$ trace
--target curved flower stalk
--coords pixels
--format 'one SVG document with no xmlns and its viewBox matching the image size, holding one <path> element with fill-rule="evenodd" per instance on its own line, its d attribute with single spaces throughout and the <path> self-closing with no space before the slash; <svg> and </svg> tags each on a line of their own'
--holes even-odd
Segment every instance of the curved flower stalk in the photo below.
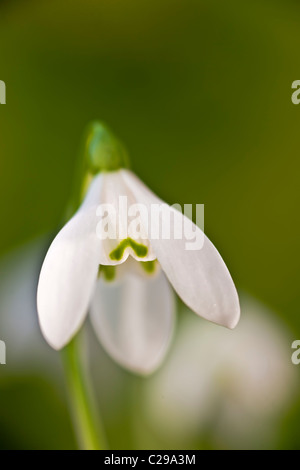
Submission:
<svg viewBox="0 0 300 470">
<path fill-rule="evenodd" d="M 155 370 L 165 355 L 170 341 L 174 323 L 174 300 L 172 287 L 186 304 L 197 314 L 210 321 L 231 328 L 235 327 L 239 319 L 240 310 L 238 296 L 230 274 L 218 251 L 199 228 L 178 211 L 164 203 L 143 184 L 126 166 L 126 154 L 121 144 L 100 122 L 92 125 L 86 144 L 86 175 L 84 185 L 84 197 L 78 210 L 58 234 L 51 245 L 44 261 L 39 280 L 37 300 L 40 325 L 45 338 L 54 349 L 61 349 L 69 342 L 81 327 L 89 310 L 96 334 L 109 354 L 123 366 L 138 373 L 147 374 Z M 186 239 L 199 236 L 203 242 L 200 250 L 186 250 Z M 166 218 L 170 220 L 168 237 L 162 235 L 160 228 Z M 177 237 L 180 226 L 187 227 L 187 237 Z M 148 216 L 154 207 L 159 207 L 158 216 L 153 219 Z M 136 218 L 132 225 L 133 211 Z M 125 211 L 124 200 L 128 204 Z"/>
</svg>

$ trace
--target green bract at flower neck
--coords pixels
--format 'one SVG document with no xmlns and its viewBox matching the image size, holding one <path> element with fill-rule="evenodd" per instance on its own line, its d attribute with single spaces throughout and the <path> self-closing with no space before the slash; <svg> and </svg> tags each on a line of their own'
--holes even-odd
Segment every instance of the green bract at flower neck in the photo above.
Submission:
<svg viewBox="0 0 300 470">
<path fill-rule="evenodd" d="M 94 175 L 102 171 L 115 171 L 121 168 L 127 168 L 129 160 L 127 153 L 122 143 L 116 137 L 109 128 L 99 121 L 93 121 L 87 128 L 84 143 L 84 158 L 87 171 L 91 174 Z"/>
<path fill-rule="evenodd" d="M 124 146 L 107 126 L 100 121 L 92 121 L 87 127 L 83 135 L 80 152 L 75 174 L 73 190 L 72 195 L 66 215 L 67 219 L 71 217 L 78 208 L 82 202 L 93 178 L 97 173 L 104 172 L 116 171 L 122 168 L 129 168 L 129 158 Z"/>
</svg>

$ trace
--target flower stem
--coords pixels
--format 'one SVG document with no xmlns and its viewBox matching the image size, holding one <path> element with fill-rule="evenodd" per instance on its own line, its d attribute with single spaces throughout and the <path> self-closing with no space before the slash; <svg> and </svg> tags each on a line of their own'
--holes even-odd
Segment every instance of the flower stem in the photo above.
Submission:
<svg viewBox="0 0 300 470">
<path fill-rule="evenodd" d="M 99 422 L 91 387 L 87 371 L 87 367 L 84 367 L 81 344 L 78 334 L 63 350 L 63 357 L 67 382 L 71 412 L 74 429 L 80 449 L 85 450 L 102 450 L 106 448 L 106 442 L 104 434 Z"/>
</svg>

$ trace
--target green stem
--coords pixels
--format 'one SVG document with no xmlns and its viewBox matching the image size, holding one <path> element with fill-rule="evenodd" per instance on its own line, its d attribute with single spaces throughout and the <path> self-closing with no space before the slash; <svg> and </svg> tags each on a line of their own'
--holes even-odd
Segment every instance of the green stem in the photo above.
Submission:
<svg viewBox="0 0 300 470">
<path fill-rule="evenodd" d="M 87 369 L 83 362 L 80 338 L 77 336 L 63 349 L 63 356 L 72 416 L 74 428 L 80 449 L 87 450 L 102 450 L 106 448 L 106 442 L 103 431 L 100 426 L 90 383 L 87 373 Z"/>
</svg>

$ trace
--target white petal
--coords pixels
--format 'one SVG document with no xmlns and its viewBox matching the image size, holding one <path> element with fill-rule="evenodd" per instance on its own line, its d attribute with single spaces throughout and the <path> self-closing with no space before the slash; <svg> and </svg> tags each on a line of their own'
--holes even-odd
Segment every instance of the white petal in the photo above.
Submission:
<svg viewBox="0 0 300 470">
<path fill-rule="evenodd" d="M 86 315 L 92 293 L 97 277 L 98 268 L 102 251 L 101 242 L 97 237 L 96 230 L 97 219 L 96 214 L 96 208 L 99 202 L 102 184 L 102 175 L 98 175 L 92 182 L 87 195 L 81 207 L 71 220 L 60 231 L 52 243 L 45 258 L 40 275 L 38 287 L 37 302 L 40 325 L 46 339 L 53 348 L 59 349 L 66 345 L 80 327 Z"/>
<path fill-rule="evenodd" d="M 92 323 L 98 338 L 108 353 L 119 363 L 124 367 L 141 374 L 148 374 L 152 372 L 158 367 L 165 355 L 170 341 L 174 323 L 174 296 L 171 288 L 161 269 L 157 274 L 146 279 L 130 271 L 118 282 L 105 282 L 99 279 L 90 309 Z"/>
<path fill-rule="evenodd" d="M 205 235 L 202 249 L 195 251 L 186 250 L 186 239 L 163 239 L 160 235 L 159 239 L 154 239 L 149 228 L 148 234 L 152 248 L 169 280 L 180 297 L 194 312 L 210 321 L 232 328 L 238 323 L 240 312 L 239 302 L 237 292 L 229 272 L 219 253 Z M 123 179 L 131 190 L 137 200 L 146 205 L 150 214 L 151 205 L 163 202 L 149 190 L 134 174 L 127 170 L 122 170 Z M 168 205 L 168 210 L 173 216 L 176 212 L 176 219 L 184 223 L 185 217 Z M 192 230 L 197 232 L 200 238 L 205 234 L 199 228 L 189 222 Z M 148 221 L 144 221 L 144 225 L 148 225 Z M 161 216 L 158 223 L 162 224 Z M 173 225 L 171 232 L 175 229 Z"/>
<path fill-rule="evenodd" d="M 137 202 L 129 189 L 123 180 L 121 171 L 116 171 L 103 174 L 103 186 L 101 194 L 101 206 L 98 207 L 98 235 L 103 241 L 103 246 L 104 250 L 103 255 L 102 264 L 107 265 L 117 265 L 125 262 L 130 254 L 135 260 L 147 261 L 154 260 L 156 257 L 152 251 L 146 233 L 144 238 L 132 235 L 131 227 L 133 226 L 132 221 L 133 217 L 136 221 L 137 226 L 140 219 L 139 212 L 132 217 L 128 217 L 128 212 Z M 119 260 L 114 260 L 110 255 L 119 245 L 121 241 L 130 238 L 139 244 L 146 246 L 147 252 L 146 256 L 139 257 L 131 247 L 127 246 Z"/>
</svg>

